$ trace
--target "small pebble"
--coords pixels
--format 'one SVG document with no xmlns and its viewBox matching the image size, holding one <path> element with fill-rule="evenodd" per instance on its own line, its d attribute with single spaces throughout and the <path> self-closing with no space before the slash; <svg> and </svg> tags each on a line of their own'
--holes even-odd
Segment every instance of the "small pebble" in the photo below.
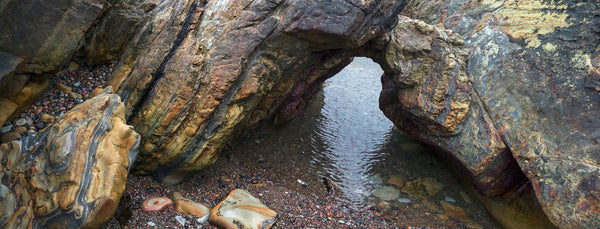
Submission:
<svg viewBox="0 0 600 229">
<path fill-rule="evenodd" d="M 0 134 L 4 134 L 10 132 L 12 129 L 13 125 L 7 125 L 3 127 L 0 130 Z"/>
<path fill-rule="evenodd" d="M 403 203 L 409 203 L 412 201 L 408 198 L 398 198 L 398 200 L 397 198 L 398 202 Z"/>
<path fill-rule="evenodd" d="M 187 222 L 187 221 L 184 217 L 177 215 L 176 217 L 175 215 L 175 220 L 184 227 L 185 227 L 185 226 Z"/>
<path fill-rule="evenodd" d="M 147 222 L 148 227 L 149 226 L 152 226 L 153 227 L 157 225 L 153 222 L 151 221 Z"/>
<path fill-rule="evenodd" d="M 445 196 L 445 201 L 452 203 L 455 203 L 457 201 L 453 198 L 448 196 Z"/>
<path fill-rule="evenodd" d="M 16 126 L 23 126 L 27 123 L 26 119 L 22 118 L 19 119 L 15 122 Z"/>
</svg>

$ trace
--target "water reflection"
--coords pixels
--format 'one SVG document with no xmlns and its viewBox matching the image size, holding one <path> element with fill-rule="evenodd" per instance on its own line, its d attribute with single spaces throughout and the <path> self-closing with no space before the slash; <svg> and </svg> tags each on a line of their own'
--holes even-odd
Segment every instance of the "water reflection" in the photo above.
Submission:
<svg viewBox="0 0 600 229">
<path fill-rule="evenodd" d="M 331 179 L 337 183 L 342 196 L 349 199 L 352 203 L 357 204 L 365 199 L 364 193 L 368 193 L 370 189 L 369 184 L 370 173 L 373 169 L 374 163 L 384 158 L 386 153 L 382 150 L 389 141 L 393 124 L 382 113 L 378 108 L 378 97 L 381 90 L 381 84 L 379 79 L 383 72 L 371 59 L 359 57 L 334 77 L 326 81 L 322 93 L 316 96 L 316 100 L 311 103 L 307 113 L 319 114 L 311 119 L 297 120 L 303 123 L 315 122 L 313 131 L 310 135 L 310 148 L 311 165 L 322 168 L 315 168 L 321 176 Z"/>
</svg>

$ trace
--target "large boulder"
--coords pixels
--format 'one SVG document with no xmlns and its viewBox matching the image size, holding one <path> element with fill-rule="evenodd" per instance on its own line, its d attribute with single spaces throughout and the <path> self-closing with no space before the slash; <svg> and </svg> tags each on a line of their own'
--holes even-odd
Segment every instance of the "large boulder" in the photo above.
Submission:
<svg viewBox="0 0 600 229">
<path fill-rule="evenodd" d="M 372 41 L 372 45 L 366 47 L 370 50 L 361 52 L 371 54 L 373 59 L 381 65 L 385 72 L 382 78 L 383 89 L 380 96 L 380 108 L 389 119 L 402 130 L 439 149 L 444 157 L 448 158 L 481 193 L 490 196 L 500 195 L 523 183 L 525 179 L 486 111 L 484 106 L 473 89 L 466 71 L 466 54 L 463 50 L 463 40 L 454 33 L 426 23 L 422 21 L 401 17 L 393 31 Z"/>
<path fill-rule="evenodd" d="M 403 5 L 402 1 L 265 1 L 247 1 L 243 0 L 202 2 L 187 0 L 159 2 L 152 18 L 146 23 L 118 65 L 110 83 L 126 102 L 128 120 L 142 136 L 142 145 L 139 159 L 135 167 L 137 173 L 152 174 L 164 183 L 178 183 L 194 172 L 212 165 L 218 157 L 218 153 L 233 137 L 241 135 L 251 127 L 268 118 L 274 117 L 279 121 L 291 118 L 319 88 L 325 79 L 332 76 L 350 62 L 351 58 L 348 51 L 357 48 L 392 28 Z"/>
<path fill-rule="evenodd" d="M 79 105 L 63 115 L 56 123 L 34 135 L 25 137 L 20 140 L 0 145 L 0 178 L 2 182 L 0 186 L 0 227 L 8 228 L 98 228 L 111 218 L 115 211 L 125 187 L 129 167 L 136 158 L 139 136 L 132 127 L 125 124 L 124 116 L 125 110 L 118 96 L 113 94 L 102 94 Z"/>
<path fill-rule="evenodd" d="M 600 99 L 600 35 L 599 19 L 600 3 L 593 1 L 584 2 L 578 1 L 469 1 L 445 1 L 411 1 L 403 13 L 426 20 L 430 23 L 439 23 L 463 36 L 468 57 L 467 72 L 477 93 L 502 139 L 531 183 L 544 210 L 554 224 L 563 228 L 596 228 L 600 226 Z"/>
</svg>

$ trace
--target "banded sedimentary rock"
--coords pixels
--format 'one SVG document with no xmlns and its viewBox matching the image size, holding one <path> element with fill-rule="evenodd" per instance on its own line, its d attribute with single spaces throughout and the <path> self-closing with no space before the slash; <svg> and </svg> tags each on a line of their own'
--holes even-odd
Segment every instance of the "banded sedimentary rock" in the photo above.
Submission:
<svg viewBox="0 0 600 229">
<path fill-rule="evenodd" d="M 135 169 L 140 174 L 152 174 L 164 183 L 178 183 L 187 176 L 214 163 L 224 145 L 234 137 L 242 134 L 262 120 L 272 117 L 281 120 L 291 118 L 316 91 L 326 78 L 331 77 L 351 61 L 349 50 L 357 48 L 373 38 L 391 29 L 402 6 L 402 1 L 241 1 L 191 1 L 164 1 L 159 4 L 156 12 L 137 37 L 117 68 L 110 83 L 121 96 L 126 104 L 128 118 L 142 136 L 142 149 Z"/>
<path fill-rule="evenodd" d="M 125 108 L 116 94 L 102 94 L 77 106 L 65 114 L 53 125 L 34 135 L 25 137 L 19 141 L 14 141 L 0 146 L 0 178 L 2 182 L 0 186 L 0 208 L 3 212 L 0 216 L 0 225 L 4 228 L 79 228 L 83 227 L 98 228 L 111 218 L 115 211 L 125 187 L 129 167 L 135 159 L 139 142 L 139 136 L 131 126 L 126 125 L 124 118 Z"/>
</svg>

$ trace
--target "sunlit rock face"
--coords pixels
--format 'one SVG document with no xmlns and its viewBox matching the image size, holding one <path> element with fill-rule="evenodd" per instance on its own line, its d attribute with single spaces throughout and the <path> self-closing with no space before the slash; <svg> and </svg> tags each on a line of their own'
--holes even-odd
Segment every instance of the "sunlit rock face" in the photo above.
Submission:
<svg viewBox="0 0 600 229">
<path fill-rule="evenodd" d="M 125 108 L 116 94 L 102 94 L 77 106 L 62 116 L 55 124 L 32 136 L 27 136 L 20 140 L 0 145 L 0 178 L 2 182 L 0 186 L 0 207 L 1 211 L 0 224 L 3 228 L 79 228 L 84 227 L 99 228 L 114 214 L 125 186 L 129 167 L 135 159 L 139 142 L 139 136 L 132 127 L 125 124 L 124 116 Z"/>
<path fill-rule="evenodd" d="M 468 55 L 467 73 L 490 118 L 521 169 L 531 182 L 538 199 L 549 218 L 555 225 L 565 228 L 595 228 L 600 226 L 600 118 L 600 70 L 599 44 L 600 40 L 598 22 L 600 6 L 597 2 L 563 1 L 488 1 L 468 2 L 458 1 L 410 1 L 403 13 L 435 24 L 441 22 L 446 28 L 462 35 Z M 442 22 L 442 7 L 446 13 Z"/>
</svg>

